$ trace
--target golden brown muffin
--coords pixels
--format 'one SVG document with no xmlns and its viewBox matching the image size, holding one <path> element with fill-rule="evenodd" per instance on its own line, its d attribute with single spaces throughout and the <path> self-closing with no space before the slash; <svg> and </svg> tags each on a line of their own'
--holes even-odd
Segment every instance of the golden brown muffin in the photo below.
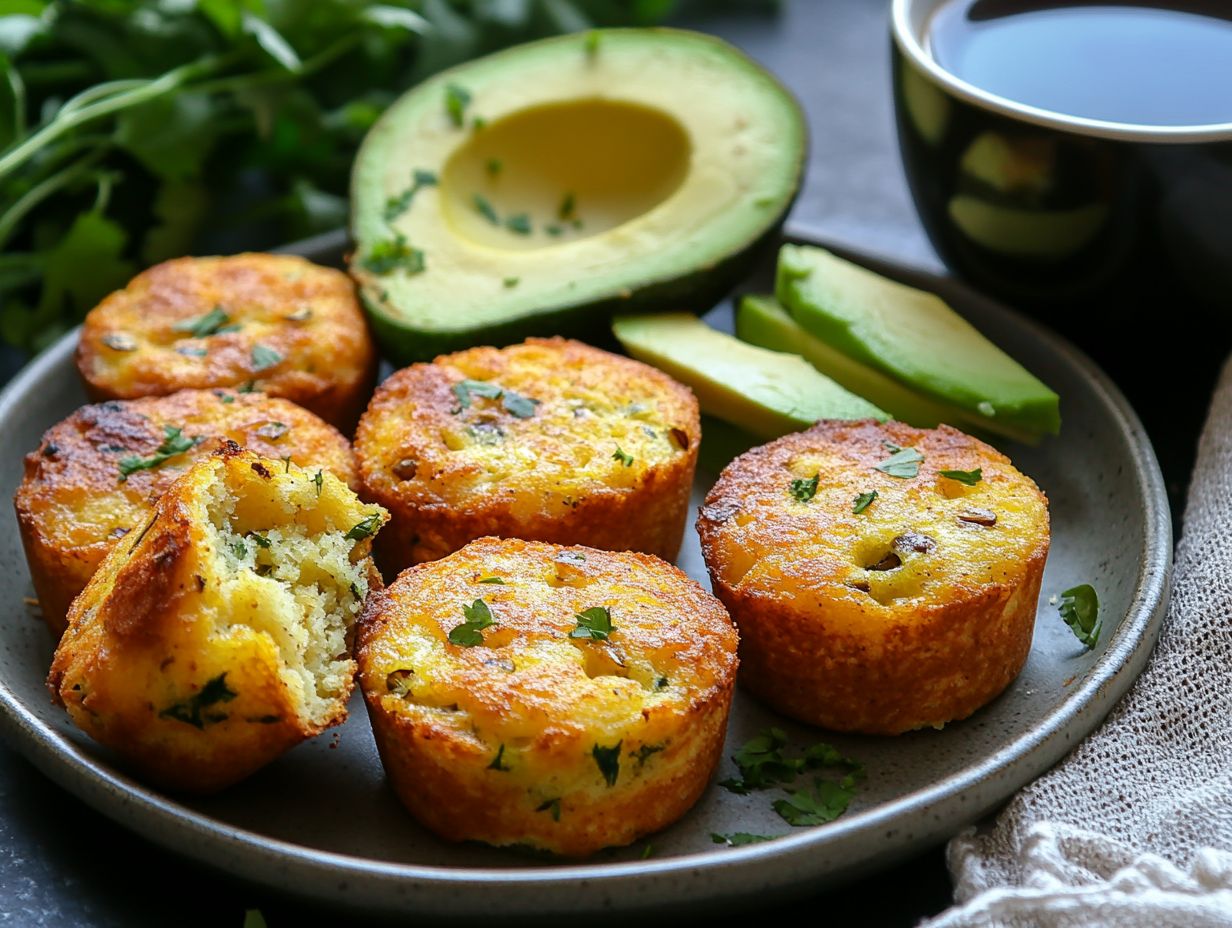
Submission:
<svg viewBox="0 0 1232 928">
<path fill-rule="evenodd" d="M 742 682 L 756 695 L 786 715 L 834 730 L 893 734 L 966 717 L 1002 691 L 1021 669 L 1029 650 L 1049 538 L 1047 501 L 1038 488 L 995 449 L 948 426 L 930 430 L 868 421 L 825 421 L 747 452 L 728 465 L 708 495 L 696 524 L 716 594 L 728 607 L 741 632 Z"/>
<path fill-rule="evenodd" d="M 674 561 L 681 543 L 700 436 L 698 405 L 690 390 L 649 366 L 568 339 L 534 339 L 503 349 L 479 347 L 400 370 L 381 385 L 361 421 L 356 438 L 356 456 L 366 492 L 393 514 L 391 525 L 378 544 L 377 555 L 388 575 L 414 563 L 440 558 L 481 536 L 518 537 L 616 550 L 639 550 Z"/>
<path fill-rule="evenodd" d="M 25 475 L 14 497 L 20 531 L 41 612 L 54 637 L 63 633 L 70 602 L 85 586 L 108 551 L 147 521 L 154 502 L 182 472 L 230 440 L 272 459 L 286 458 L 303 467 L 323 467 L 354 488 L 359 487 L 349 443 L 337 430 L 289 401 L 258 394 L 188 390 L 168 396 L 109 402 L 83 407 L 47 431 L 38 449 L 25 457 Z"/>
<path fill-rule="evenodd" d="M 70 610 L 69 627 L 55 653 L 47 685 L 78 727 L 114 751 L 149 781 L 169 789 L 198 793 L 214 792 L 247 776 L 296 743 L 343 721 L 356 667 L 349 653 L 350 632 L 368 591 L 381 585 L 370 555 L 371 539 L 387 516 L 379 507 L 363 504 L 347 486 L 327 471 L 306 469 L 246 452 L 233 445 L 194 465 L 161 496 L 146 526 L 113 549 Z"/>
<path fill-rule="evenodd" d="M 375 377 L 377 356 L 350 279 L 338 270 L 321 267 L 297 256 L 252 253 L 221 257 L 186 257 L 163 262 L 136 276 L 125 289 L 110 294 L 85 317 L 76 362 L 92 400 L 165 395 L 186 388 L 230 388 L 254 390 L 292 400 L 349 434 L 370 396 Z"/>
<path fill-rule="evenodd" d="M 424 824 L 446 839 L 526 846 L 573 857 L 631 842 L 680 818 L 702 794 L 719 760 L 737 667 L 735 630 L 722 604 L 677 569 L 652 556 L 485 537 L 443 559 L 411 568 L 367 604 L 356 643 L 361 685 L 386 773 L 403 804 Z"/>
</svg>

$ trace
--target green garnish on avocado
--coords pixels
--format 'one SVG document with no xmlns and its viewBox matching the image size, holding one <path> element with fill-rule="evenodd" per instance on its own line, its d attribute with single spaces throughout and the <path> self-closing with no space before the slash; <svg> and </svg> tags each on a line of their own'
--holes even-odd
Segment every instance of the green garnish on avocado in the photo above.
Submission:
<svg viewBox="0 0 1232 928">
<path fill-rule="evenodd" d="M 373 274 L 386 275 L 399 269 L 409 275 L 415 275 L 423 272 L 427 266 L 424 251 L 409 245 L 404 235 L 398 233 L 391 239 L 385 239 L 374 243 L 360 263 Z"/>
<path fill-rule="evenodd" d="M 475 193 L 472 197 L 473 202 L 476 209 L 484 218 L 494 225 L 499 225 L 500 221 L 499 216 L 495 209 L 487 198 L 481 194 Z"/>
<path fill-rule="evenodd" d="M 444 103 L 446 112 L 452 124 L 456 127 L 462 127 L 464 123 L 465 111 L 472 99 L 470 92 L 457 84 L 451 83 L 446 86 Z"/>
<path fill-rule="evenodd" d="M 531 234 L 532 228 L 531 222 L 529 216 L 525 213 L 520 213 L 508 217 L 505 221 L 505 227 L 516 234 L 525 235 Z"/>
</svg>

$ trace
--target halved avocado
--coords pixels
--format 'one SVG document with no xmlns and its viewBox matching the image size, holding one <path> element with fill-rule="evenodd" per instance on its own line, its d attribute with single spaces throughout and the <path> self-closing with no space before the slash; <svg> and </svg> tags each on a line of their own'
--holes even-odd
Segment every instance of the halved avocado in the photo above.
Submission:
<svg viewBox="0 0 1232 928">
<path fill-rule="evenodd" d="M 471 345 L 510 343 L 531 334 L 586 334 L 603 330 L 612 311 L 706 310 L 748 273 L 760 247 L 772 241 L 799 187 L 806 142 L 805 119 L 793 98 L 774 78 L 731 46 L 710 36 L 668 29 L 613 29 L 559 37 L 517 47 L 456 67 L 421 84 L 396 101 L 371 130 L 356 158 L 352 182 L 352 232 L 356 247 L 349 263 L 379 340 L 392 360 L 404 362 Z"/>
</svg>

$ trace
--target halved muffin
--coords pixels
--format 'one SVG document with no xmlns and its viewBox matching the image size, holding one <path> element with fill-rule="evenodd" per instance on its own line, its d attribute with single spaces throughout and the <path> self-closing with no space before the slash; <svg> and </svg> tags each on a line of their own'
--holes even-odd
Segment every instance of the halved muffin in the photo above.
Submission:
<svg viewBox="0 0 1232 928">
<path fill-rule="evenodd" d="M 502 349 L 481 346 L 398 371 L 379 387 L 356 432 L 356 455 L 366 492 L 392 512 L 391 525 L 378 544 L 377 554 L 388 575 L 414 563 L 440 558 L 481 536 L 517 537 L 615 550 L 638 550 L 674 561 L 682 539 L 700 437 L 698 404 L 690 390 L 654 368 L 569 339 L 534 339 Z"/>
<path fill-rule="evenodd" d="M 86 316 L 77 353 L 77 365 L 91 397 L 96 400 L 165 395 L 186 388 L 231 388 L 262 392 L 292 400 L 350 434 L 372 391 L 378 358 L 351 281 L 342 271 L 321 267 L 297 256 L 250 253 L 231 256 L 177 258 L 157 265 L 136 276 L 124 289 L 110 294 Z"/>
<path fill-rule="evenodd" d="M 730 463 L 708 495 L 696 522 L 715 591 L 731 612 L 741 632 L 742 684 L 777 710 L 803 721 L 837 730 L 893 734 L 966 717 L 1002 691 L 1022 668 L 1029 650 L 1049 540 L 1047 500 L 1034 483 L 991 446 L 945 425 L 933 430 L 868 421 L 826 421 L 748 452 Z"/>
<path fill-rule="evenodd" d="M 679 819 L 702 794 L 719 760 L 737 667 L 735 630 L 722 604 L 677 569 L 652 556 L 486 537 L 443 559 L 411 568 L 366 606 L 356 648 L 361 684 L 384 766 L 399 799 L 422 823 L 446 839 L 526 846 L 574 857 L 628 842 Z"/>
<path fill-rule="evenodd" d="M 69 626 L 54 655 L 47 685 L 78 727 L 117 753 L 142 776 L 161 787 L 195 793 L 213 792 L 244 778 L 293 745 L 343 721 L 356 667 L 349 650 L 352 628 L 370 588 L 381 585 L 370 555 L 371 540 L 388 515 L 377 506 L 365 504 L 331 473 L 258 456 L 232 445 L 196 464 L 162 495 L 145 526 L 112 550 L 70 610 Z"/>
<path fill-rule="evenodd" d="M 46 432 L 38 449 L 25 457 L 25 474 L 14 498 L 20 531 L 42 615 L 54 637 L 63 633 L 70 603 L 84 588 L 107 552 L 147 521 L 155 500 L 189 467 L 230 440 L 273 460 L 286 458 L 303 467 L 322 467 L 355 489 L 358 484 L 349 443 L 336 429 L 289 401 L 258 394 L 238 394 L 231 391 L 188 390 L 167 396 L 84 406 Z"/>
</svg>

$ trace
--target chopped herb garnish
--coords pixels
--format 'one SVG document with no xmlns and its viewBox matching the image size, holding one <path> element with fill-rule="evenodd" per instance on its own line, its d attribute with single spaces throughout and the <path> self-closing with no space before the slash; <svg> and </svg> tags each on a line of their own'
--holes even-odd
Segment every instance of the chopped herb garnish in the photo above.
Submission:
<svg viewBox="0 0 1232 928">
<path fill-rule="evenodd" d="M 399 269 L 411 276 L 422 272 L 426 269 L 426 259 L 423 251 L 408 244 L 404 235 L 397 233 L 393 239 L 385 239 L 374 244 L 361 262 L 363 267 L 374 274 L 384 275 Z"/>
<path fill-rule="evenodd" d="M 819 480 L 819 473 L 810 478 L 804 479 L 795 479 L 791 481 L 790 488 L 790 493 L 792 497 L 801 502 L 808 502 L 814 497 L 818 488 Z"/>
<path fill-rule="evenodd" d="M 505 581 L 499 577 L 492 576 L 481 579 L 477 582 L 484 584 L 504 585 Z"/>
<path fill-rule="evenodd" d="M 465 110 L 470 103 L 472 98 L 470 93 L 464 88 L 456 84 L 450 83 L 445 87 L 445 99 L 444 103 L 446 112 L 452 124 L 459 128 L 463 126 Z"/>
<path fill-rule="evenodd" d="M 734 847 L 750 845 L 775 840 L 775 836 L 770 836 L 741 832 L 724 834 L 711 833 L 711 838 L 714 843 Z"/>
<path fill-rule="evenodd" d="M 315 485 L 317 498 L 320 497 L 323 485 L 323 470 L 318 470 L 313 478 L 313 482 Z"/>
<path fill-rule="evenodd" d="M 206 682 L 199 692 L 184 700 L 173 704 L 159 712 L 159 718 L 171 718 L 191 725 L 202 730 L 206 724 L 222 721 L 227 717 L 225 713 L 207 713 L 206 710 L 213 706 L 236 698 L 237 693 L 229 689 L 225 682 L 226 672 Z"/>
<path fill-rule="evenodd" d="M 255 532 L 250 532 L 249 535 L 255 542 L 259 548 L 267 549 L 271 549 L 271 542 L 267 537 Z"/>
<path fill-rule="evenodd" d="M 248 553 L 248 549 L 242 540 L 237 540 L 231 544 L 232 551 L 236 558 L 240 560 L 245 559 Z"/>
<path fill-rule="evenodd" d="M 653 844 L 648 842 L 641 853 L 640 858 L 644 860 L 652 856 L 654 849 Z"/>
<path fill-rule="evenodd" d="M 1058 606 L 1061 616 L 1080 642 L 1089 650 L 1096 645 L 1102 626 L 1102 621 L 1099 617 L 1099 606 L 1097 593 L 1090 584 L 1082 584 L 1062 592 Z"/>
<path fill-rule="evenodd" d="M 774 205 L 778 200 L 774 197 L 762 197 L 754 200 L 753 205 L 759 209 Z"/>
<path fill-rule="evenodd" d="M 279 421 L 271 421 L 264 424 L 254 431 L 256 435 L 271 441 L 277 440 L 285 435 L 289 430 L 289 426 Z"/>
<path fill-rule="evenodd" d="M 801 757 L 786 757 L 783 752 L 788 743 L 787 735 L 780 728 L 772 727 L 746 742 L 733 756 L 742 777 L 722 781 L 719 785 L 738 794 L 791 782 L 803 772 L 829 767 L 838 767 L 846 771 L 844 782 L 849 779 L 853 782 L 862 771 L 858 762 L 846 757 L 826 743 L 817 743 L 805 750 Z"/>
<path fill-rule="evenodd" d="M 516 234 L 525 235 L 529 235 L 532 231 L 531 221 L 527 213 L 518 213 L 507 218 L 505 222 L 505 227 Z"/>
<path fill-rule="evenodd" d="M 982 477 L 982 468 L 978 468 L 969 471 L 957 470 L 943 470 L 939 471 L 940 476 L 951 479 L 968 486 L 973 486 L 981 481 Z"/>
<path fill-rule="evenodd" d="M 635 752 L 630 752 L 630 756 L 635 758 L 639 769 L 643 766 L 648 758 L 654 754 L 663 751 L 667 745 L 658 743 L 657 745 L 643 745 Z"/>
<path fill-rule="evenodd" d="M 490 202 L 481 194 L 475 193 L 472 198 L 476 210 L 486 219 L 491 223 L 498 226 L 500 222 L 499 216 Z"/>
<path fill-rule="evenodd" d="M 422 187 L 438 185 L 438 176 L 429 170 L 417 169 L 413 173 L 412 184 L 400 194 L 387 198 L 384 209 L 384 217 L 387 223 L 396 219 L 410 207 L 415 196 Z"/>
<path fill-rule="evenodd" d="M 236 392 L 242 394 L 249 394 L 255 392 L 255 380 L 249 380 L 238 388 Z"/>
<path fill-rule="evenodd" d="M 792 826 L 815 826 L 831 822 L 845 812 L 854 793 L 852 784 L 848 783 L 846 777 L 843 782 L 815 778 L 812 792 L 801 790 L 788 792 L 788 798 L 775 800 L 772 805 L 775 811 Z"/>
<path fill-rule="evenodd" d="M 560 798 L 555 798 L 546 800 L 535 809 L 536 812 L 550 812 L 554 821 L 559 821 L 561 812 Z"/>
<path fill-rule="evenodd" d="M 545 230 L 549 236 L 557 237 L 563 234 L 564 228 L 558 224 L 552 223 L 545 226 Z"/>
<path fill-rule="evenodd" d="M 285 466 L 284 473 L 290 473 L 292 459 L 289 455 L 282 458 Z"/>
<path fill-rule="evenodd" d="M 584 49 L 587 56 L 592 57 L 598 52 L 600 41 L 600 33 L 595 30 L 591 30 L 586 35 L 584 42 Z"/>
<path fill-rule="evenodd" d="M 494 158 L 489 158 L 486 162 L 485 167 L 488 174 L 494 177 L 500 174 L 504 165 L 501 160 Z"/>
<path fill-rule="evenodd" d="M 906 479 L 918 477 L 920 463 L 924 460 L 924 456 L 915 448 L 900 448 L 887 443 L 887 447 L 892 450 L 892 456 L 874 466 L 876 469 L 892 477 Z"/>
<path fill-rule="evenodd" d="M 499 385 L 489 382 L 467 379 L 453 385 L 452 389 L 458 401 L 460 409 L 467 409 L 472 403 L 472 397 L 476 396 L 488 398 L 499 398 L 504 391 Z"/>
<path fill-rule="evenodd" d="M 349 586 L 349 589 L 353 598 L 358 601 L 362 601 L 363 597 L 361 591 L 356 582 L 352 581 Z"/>
<path fill-rule="evenodd" d="M 450 630 L 448 640 L 455 645 L 465 647 L 477 646 L 483 644 L 482 630 L 496 624 L 490 608 L 483 599 L 477 599 L 469 606 L 464 606 L 463 610 L 466 621 Z"/>
<path fill-rule="evenodd" d="M 611 621 L 610 611 L 604 607 L 591 607 L 575 615 L 577 626 L 569 634 L 569 638 L 604 641 L 608 640 L 613 628 Z"/>
<path fill-rule="evenodd" d="M 567 221 L 573 218 L 576 207 L 576 201 L 573 192 L 568 192 L 563 197 L 558 209 L 558 217 L 563 221 Z"/>
<path fill-rule="evenodd" d="M 620 759 L 620 753 L 623 740 L 610 747 L 603 747 L 597 744 L 592 748 L 592 755 L 608 787 L 614 786 L 619 775 Z"/>
<path fill-rule="evenodd" d="M 195 338 L 203 338 L 227 332 L 239 331 L 240 324 L 230 324 L 230 317 L 220 306 L 216 306 L 206 314 L 176 323 L 173 327 L 174 331 L 186 333 Z"/>
<path fill-rule="evenodd" d="M 619 461 L 625 468 L 633 465 L 635 459 L 630 455 L 617 446 L 615 451 L 612 456 L 613 459 Z"/>
<path fill-rule="evenodd" d="M 119 481 L 124 482 L 130 474 L 141 470 L 154 469 L 170 458 L 190 450 L 202 441 L 203 437 L 188 438 L 183 435 L 180 427 L 164 426 L 164 440 L 152 456 L 144 458 L 134 455 L 128 455 L 120 459 L 118 463 L 120 474 Z"/>
<path fill-rule="evenodd" d="M 478 131 L 484 128 L 487 124 L 486 118 L 479 116 L 475 116 L 472 121 L 471 126 L 473 131 Z"/>
<path fill-rule="evenodd" d="M 529 418 L 534 415 L 535 407 L 540 401 L 506 390 L 503 397 L 503 407 L 512 415 L 519 418 Z"/>
<path fill-rule="evenodd" d="M 502 743 L 499 747 L 497 752 L 492 762 L 485 768 L 501 772 L 508 772 L 511 768 L 503 763 L 503 757 L 506 746 Z"/>
<path fill-rule="evenodd" d="M 282 362 L 284 358 L 280 353 L 262 344 L 257 343 L 251 348 L 251 361 L 254 372 L 259 372 L 274 367 Z"/>
<path fill-rule="evenodd" d="M 858 495 L 855 499 L 852 510 L 854 514 L 860 514 L 864 512 L 878 496 L 878 491 L 872 490 Z"/>
<path fill-rule="evenodd" d="M 345 535 L 346 540 L 360 541 L 371 536 L 377 532 L 381 523 L 381 519 L 379 514 L 374 514 L 365 518 L 352 527 Z"/>
<path fill-rule="evenodd" d="M 517 286 L 520 282 L 520 277 L 504 277 L 502 283 L 505 288 L 512 288 Z"/>
</svg>

